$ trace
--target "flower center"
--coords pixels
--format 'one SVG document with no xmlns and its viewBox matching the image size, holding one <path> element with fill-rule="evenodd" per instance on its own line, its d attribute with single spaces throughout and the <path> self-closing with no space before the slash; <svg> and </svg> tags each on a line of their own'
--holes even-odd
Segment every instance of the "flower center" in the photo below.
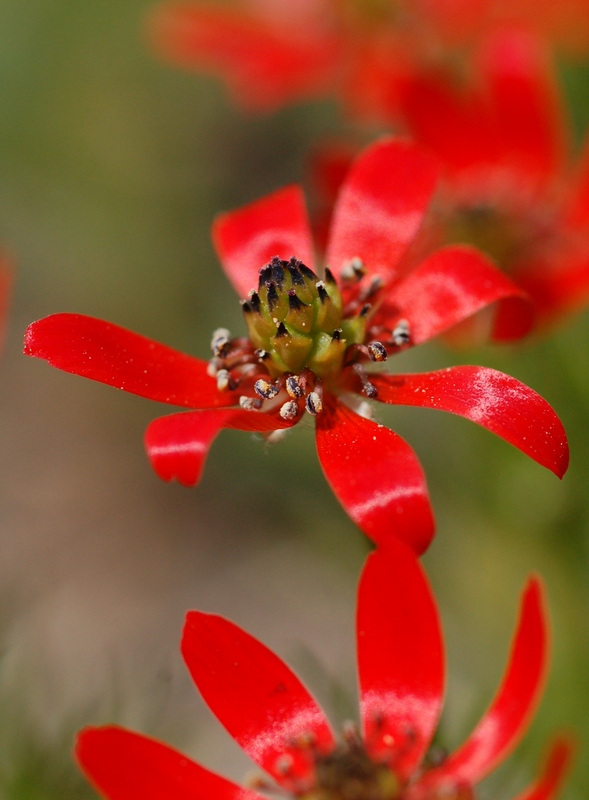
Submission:
<svg viewBox="0 0 589 800">
<path fill-rule="evenodd" d="M 370 398 L 376 397 L 376 391 L 363 368 L 363 362 L 381 362 L 387 359 L 389 349 L 396 351 L 410 343 L 409 325 L 405 320 L 399 320 L 392 332 L 374 326 L 373 317 L 384 284 L 376 276 L 364 286 L 365 270 L 359 259 L 353 259 L 342 272 L 342 291 L 328 268 L 322 280 L 307 266 L 294 257 L 287 261 L 275 257 L 259 271 L 258 287 L 250 292 L 242 306 L 250 338 L 232 339 L 226 329 L 220 329 L 214 333 L 212 341 L 213 358 L 210 364 L 210 374 L 216 376 L 219 390 L 242 388 L 241 406 L 250 410 L 261 409 L 266 402 L 266 410 L 279 403 L 281 417 L 293 420 L 304 407 L 313 416 L 323 408 L 322 396 L 324 385 L 337 393 L 339 375 L 346 369 L 353 369 L 360 381 L 363 393 Z"/>
<path fill-rule="evenodd" d="M 394 800 L 399 797 L 400 791 L 399 781 L 387 765 L 372 761 L 360 744 L 353 746 L 343 746 L 330 755 L 318 759 L 316 765 L 316 782 L 314 788 L 302 796 L 302 800 Z"/>
</svg>

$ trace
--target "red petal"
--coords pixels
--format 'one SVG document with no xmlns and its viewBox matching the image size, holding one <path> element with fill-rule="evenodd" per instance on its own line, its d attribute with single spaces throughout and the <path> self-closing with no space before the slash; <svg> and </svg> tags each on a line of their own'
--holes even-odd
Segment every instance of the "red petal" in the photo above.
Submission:
<svg viewBox="0 0 589 800">
<path fill-rule="evenodd" d="M 436 187 L 439 173 L 437 163 L 421 148 L 406 141 L 385 138 L 370 146 L 359 155 L 345 180 L 334 211 L 332 228 L 327 254 L 327 263 L 336 277 L 340 277 L 342 267 L 352 258 L 359 257 L 370 272 L 375 273 L 388 280 L 395 276 L 400 260 L 415 239 Z"/>
<path fill-rule="evenodd" d="M 360 416 L 331 396 L 325 396 L 323 412 L 316 419 L 316 439 L 319 458 L 325 475 L 332 489 L 348 514 L 367 536 L 379 545 L 393 537 L 401 539 L 420 555 L 426 550 L 434 534 L 434 521 L 423 471 L 415 453 L 403 439 L 388 429 Z"/>
<path fill-rule="evenodd" d="M 337 36 L 315 24 L 305 25 L 304 19 L 298 20 L 292 25 L 278 25 L 266 20 L 245 14 L 234 8 L 226 12 L 214 6 L 169 4 L 161 7 L 153 18 L 151 34 L 156 47 L 164 57 L 185 67 L 217 73 L 229 84 L 237 100 L 247 107 L 258 109 L 270 109 L 303 97 L 315 97 L 326 93 L 332 81 L 337 63 L 341 43 Z"/>
<path fill-rule="evenodd" d="M 13 274 L 10 265 L 5 259 L 0 257 L 0 347 L 3 345 L 9 301 L 11 290 Z"/>
<path fill-rule="evenodd" d="M 285 260 L 295 256 L 314 270 L 313 243 L 302 188 L 292 184 L 238 210 L 219 215 L 214 222 L 212 232 L 214 246 L 225 271 L 240 297 L 245 297 L 249 291 L 258 287 L 258 271 L 276 254 Z"/>
<path fill-rule="evenodd" d="M 183 486 L 194 486 L 199 482 L 209 449 L 219 432 L 225 428 L 264 433 L 293 426 L 294 422 L 288 422 L 273 414 L 239 409 L 228 409 L 174 414 L 159 418 L 150 423 L 145 433 L 145 447 L 152 466 L 159 477 L 166 481 L 177 479 Z"/>
<path fill-rule="evenodd" d="M 101 796 L 110 800 L 192 800 L 197 797 L 206 797 L 218 800 L 261 800 L 260 795 L 245 789 L 207 770 L 171 748 L 159 742 L 116 726 L 98 728 L 86 728 L 78 734 L 75 750 L 75 757 L 80 767 L 92 785 Z"/>
<path fill-rule="evenodd" d="M 534 301 L 540 323 L 550 324 L 567 314 L 571 314 L 585 307 L 589 301 L 589 235 L 582 240 L 573 241 L 567 250 L 559 253 L 554 253 L 538 262 L 529 263 L 517 276 L 518 282 Z"/>
<path fill-rule="evenodd" d="M 565 431 L 557 415 L 548 403 L 534 391 L 514 378 L 492 369 L 474 366 L 459 366 L 428 373 L 401 375 L 374 374 L 369 377 L 378 391 L 378 400 L 387 403 L 439 409 L 465 417 L 498 435 L 562 478 L 568 466 L 569 452 Z"/>
<path fill-rule="evenodd" d="M 546 48 L 540 40 L 520 32 L 506 31 L 490 38 L 480 53 L 479 62 L 488 91 L 499 138 L 500 155 L 504 166 L 510 167 L 517 172 L 526 172 L 533 176 L 551 180 L 561 164 L 566 140 L 564 125 L 565 115 L 558 93 L 549 54 Z"/>
<path fill-rule="evenodd" d="M 293 672 L 273 653 L 261 643 L 232 623 L 218 616 L 192 611 L 187 614 L 182 644 L 182 652 L 192 677 L 206 702 L 219 720 L 247 753 L 281 785 L 293 791 L 297 780 L 312 778 L 313 752 L 328 753 L 336 746 L 329 724 L 319 706 Z"/>
<path fill-rule="evenodd" d="M 235 404 L 238 396 L 233 392 L 218 392 L 216 381 L 207 374 L 207 363 L 110 323 L 78 314 L 56 314 L 33 323 L 26 330 L 24 350 L 25 354 L 44 359 L 51 365 L 64 371 L 92 379 L 156 401 L 193 408 L 221 407 Z"/>
<path fill-rule="evenodd" d="M 399 84 L 399 94 L 403 117 L 416 140 L 430 148 L 443 162 L 445 170 L 450 173 L 492 163 L 497 159 L 497 139 L 487 106 L 474 91 L 456 92 L 454 83 L 448 75 L 417 73 L 409 76 Z"/>
<path fill-rule="evenodd" d="M 490 707 L 466 742 L 439 767 L 428 772 L 422 780 L 425 787 L 438 786 L 445 784 L 477 783 L 497 766 L 516 745 L 528 726 L 542 691 L 547 668 L 548 654 L 548 633 L 541 586 L 537 579 L 531 579 L 523 595 L 518 628 L 514 638 L 509 662 L 501 685 Z"/>
<path fill-rule="evenodd" d="M 520 327 L 517 332 L 518 338 L 532 326 L 533 308 L 525 293 L 496 268 L 488 258 L 470 246 L 447 246 L 432 254 L 405 278 L 391 287 L 386 300 L 376 319 L 379 323 L 392 328 L 399 319 L 407 319 L 410 325 L 411 343 L 415 345 L 426 341 L 449 329 L 492 303 L 505 300 L 511 304 L 518 303 L 521 319 Z"/>
<path fill-rule="evenodd" d="M 364 739 L 371 756 L 378 760 L 387 760 L 401 781 L 408 780 L 420 763 L 434 733 L 441 710 L 444 681 L 444 661 L 443 644 L 437 608 L 425 574 L 413 552 L 404 543 L 393 540 L 369 556 L 359 586 L 357 621 L 358 662 Z"/>
<path fill-rule="evenodd" d="M 538 780 L 517 796 L 514 800 L 553 800 L 558 793 L 571 767 L 575 747 L 571 740 L 563 737 L 556 740 L 552 745 L 542 772 Z"/>
</svg>

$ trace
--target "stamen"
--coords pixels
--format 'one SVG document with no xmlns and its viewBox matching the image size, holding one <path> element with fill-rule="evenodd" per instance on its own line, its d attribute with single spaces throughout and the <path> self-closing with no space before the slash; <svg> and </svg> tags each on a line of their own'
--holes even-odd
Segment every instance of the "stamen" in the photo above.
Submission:
<svg viewBox="0 0 589 800">
<path fill-rule="evenodd" d="M 371 359 L 376 362 L 383 362 L 387 360 L 387 353 L 386 349 L 382 343 L 377 341 L 372 342 L 368 343 L 367 348 Z"/>
<path fill-rule="evenodd" d="M 359 281 L 366 273 L 366 268 L 360 257 L 355 257 L 343 265 L 341 273 L 342 280 L 347 281 Z"/>
<path fill-rule="evenodd" d="M 222 368 L 224 363 L 223 359 L 217 357 L 213 357 L 208 363 L 207 368 L 207 374 L 211 377 L 216 377 L 218 371 Z"/>
<path fill-rule="evenodd" d="M 341 340 L 342 328 L 338 328 L 333 332 L 332 337 L 332 341 L 334 342 L 338 342 Z"/>
<path fill-rule="evenodd" d="M 270 354 L 267 350 L 259 348 L 254 351 L 254 355 L 257 357 L 258 361 L 262 362 L 271 356 L 270 355 Z"/>
<path fill-rule="evenodd" d="M 352 368 L 358 377 L 362 385 L 362 393 L 371 399 L 375 399 L 378 395 L 378 392 L 376 388 L 369 380 L 366 372 L 360 363 L 354 363 Z"/>
<path fill-rule="evenodd" d="M 231 335 L 228 329 L 224 328 L 219 328 L 213 332 L 211 343 L 211 348 L 215 357 L 223 357 L 227 354 L 231 341 Z"/>
<path fill-rule="evenodd" d="M 391 337 L 392 342 L 399 347 L 410 343 L 410 325 L 408 320 L 404 319 L 398 321 L 392 332 Z"/>
<path fill-rule="evenodd" d="M 291 400 L 284 403 L 281 407 L 279 413 L 282 418 L 289 421 L 295 418 L 298 414 L 299 409 L 296 400 Z"/>
<path fill-rule="evenodd" d="M 369 286 L 361 293 L 361 300 L 365 301 L 371 298 L 382 288 L 384 284 L 383 280 L 380 276 L 376 275 L 371 279 Z"/>
<path fill-rule="evenodd" d="M 257 398 L 252 397 L 243 395 L 239 399 L 239 405 L 242 409 L 246 410 L 251 411 L 259 410 L 262 405 L 262 400 Z"/>
<path fill-rule="evenodd" d="M 252 308 L 250 304 L 245 300 L 244 299 L 241 303 L 242 310 L 244 314 L 252 313 Z"/>
<path fill-rule="evenodd" d="M 268 400 L 273 398 L 279 393 L 279 389 L 274 385 L 269 383 L 262 379 L 258 379 L 254 384 L 254 391 L 262 398 Z"/>
<path fill-rule="evenodd" d="M 307 395 L 305 403 L 307 412 L 313 416 L 317 416 L 323 410 L 323 406 L 322 401 L 318 393 L 313 391 Z"/>
<path fill-rule="evenodd" d="M 298 376 L 292 375 L 287 377 L 285 384 L 287 392 L 291 398 L 295 399 L 299 399 L 304 395 L 304 391 L 300 384 Z"/>
<path fill-rule="evenodd" d="M 232 379 L 231 375 L 229 371 L 225 369 L 219 369 L 216 375 L 217 383 L 217 387 L 219 391 L 226 391 L 235 388 L 235 383 Z"/>
</svg>

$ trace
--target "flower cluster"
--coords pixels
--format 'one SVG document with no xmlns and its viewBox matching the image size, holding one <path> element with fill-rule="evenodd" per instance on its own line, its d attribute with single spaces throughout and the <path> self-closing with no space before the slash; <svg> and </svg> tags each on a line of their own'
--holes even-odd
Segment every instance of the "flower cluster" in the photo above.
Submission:
<svg viewBox="0 0 589 800">
<path fill-rule="evenodd" d="M 79 733 L 75 756 L 93 786 L 107 800 L 171 798 L 189 800 L 204 796 L 229 800 L 263 800 L 258 791 L 272 792 L 303 800 L 335 800 L 342 797 L 375 800 L 470 800 L 476 784 L 505 759 L 525 732 L 542 690 L 548 658 L 547 625 L 541 585 L 536 577 L 529 580 L 522 596 L 520 615 L 504 677 L 491 705 L 465 742 L 448 757 L 431 745 L 441 712 L 444 684 L 444 650 L 437 607 L 423 571 L 413 552 L 403 544 L 393 542 L 368 557 L 359 585 L 356 630 L 361 725 L 345 724 L 339 741 L 319 705 L 289 667 L 255 638 L 222 617 L 195 611 L 187 614 L 182 643 L 183 656 L 193 679 L 208 706 L 242 748 L 267 775 L 253 782 L 253 788 L 245 789 L 204 768 L 164 744 L 118 727 L 88 728 Z M 553 742 L 540 777 L 518 796 L 518 800 L 552 800 L 567 772 L 572 752 L 571 741 L 562 737 Z"/>
<path fill-rule="evenodd" d="M 543 689 L 549 650 L 542 584 L 536 576 L 528 580 L 505 674 L 491 705 L 466 741 L 449 756 L 434 743 L 446 678 L 439 613 L 419 558 L 433 541 L 435 523 L 423 469 L 409 443 L 373 418 L 379 403 L 443 410 L 478 423 L 562 478 L 568 467 L 568 441 L 558 416 L 543 398 L 515 378 L 484 366 L 455 366 L 419 374 L 395 372 L 395 356 L 436 337 L 513 343 L 589 301 L 589 154 L 575 155 L 552 62 L 555 47 L 589 47 L 587 0 L 516 2 L 493 0 L 315 0 L 292 3 L 238 0 L 231 6 L 162 4 L 154 13 L 150 31 L 159 50 L 174 61 L 221 74 L 244 106 L 267 110 L 305 97 L 334 95 L 357 121 L 370 116 L 397 130 L 361 148 L 344 141 L 320 150 L 315 162 L 315 214 L 309 217 L 301 187 L 293 184 L 216 218 L 211 232 L 217 255 L 242 304 L 243 328 L 236 336 L 223 326 L 213 331 L 209 360 L 182 353 L 110 323 L 77 314 L 54 314 L 28 326 L 24 352 L 61 369 L 183 410 L 152 421 L 145 435 L 146 452 L 158 477 L 192 487 L 199 482 L 210 446 L 223 428 L 254 432 L 271 439 L 305 419 L 315 423 L 317 452 L 325 477 L 350 518 L 376 545 L 363 570 L 358 591 L 357 630 L 360 726 L 346 722 L 339 739 L 311 694 L 285 664 L 257 640 L 220 616 L 188 612 L 181 649 L 196 686 L 218 719 L 265 774 L 244 790 L 163 744 L 115 726 L 82 730 L 75 756 L 92 785 L 106 800 L 261 800 L 267 792 L 297 800 L 473 800 L 477 784 L 509 755 L 527 728 Z M 568 770 L 573 749 L 569 736 L 554 739 L 539 776 L 517 800 L 553 800 Z"/>
</svg>

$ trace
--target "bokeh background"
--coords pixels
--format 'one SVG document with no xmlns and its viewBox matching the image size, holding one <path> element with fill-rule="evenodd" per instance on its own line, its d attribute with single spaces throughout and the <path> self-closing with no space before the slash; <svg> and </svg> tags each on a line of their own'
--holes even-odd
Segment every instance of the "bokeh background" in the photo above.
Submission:
<svg viewBox="0 0 589 800">
<path fill-rule="evenodd" d="M 328 103 L 300 104 L 267 117 L 245 116 L 233 107 L 219 82 L 177 71 L 157 61 L 145 41 L 145 19 L 153 4 L 144 0 L 0 0 L 0 242 L 15 266 L 15 288 L 0 373 L 0 798 L 93 798 L 70 758 L 73 735 L 81 725 L 115 721 L 167 740 L 223 774 L 240 779 L 252 767 L 204 706 L 191 684 L 177 649 L 185 611 L 193 607 L 224 614 L 256 634 L 297 668 L 337 721 L 356 717 L 353 623 L 356 579 L 369 546 L 328 491 L 317 462 L 310 423 L 299 426 L 281 443 L 270 445 L 248 434 L 224 432 L 212 451 L 201 487 L 192 491 L 159 482 L 151 471 L 141 445 L 145 426 L 163 407 L 57 371 L 20 354 L 26 324 L 54 311 L 75 311 L 102 317 L 206 358 L 211 330 L 222 325 L 238 334 L 243 328 L 238 303 L 216 260 L 208 235 L 212 217 L 292 181 L 305 181 L 305 154 L 318 138 L 346 130 L 358 134 Z M 451 749 L 462 740 L 492 697 L 507 655 L 520 590 L 529 572 L 541 572 L 547 586 L 554 634 L 552 671 L 543 703 L 527 737 L 510 761 L 481 789 L 481 797 L 511 798 L 533 774 L 546 739 L 555 728 L 576 730 L 581 750 L 564 798 L 587 797 L 589 783 L 589 313 L 583 313 L 550 335 L 513 349 L 488 348 L 457 353 L 432 344 L 398 358 L 399 370 L 432 369 L 456 363 L 477 363 L 502 369 L 533 386 L 555 406 L 570 435 L 572 462 L 563 483 L 502 442 L 465 421 L 422 409 L 382 409 L 378 416 L 410 441 L 425 464 L 438 521 L 438 536 L 425 561 L 441 606 L 448 644 L 449 688 L 439 741 Z M 579 138 L 589 121 L 587 64 L 559 63 Z"/>
</svg>

